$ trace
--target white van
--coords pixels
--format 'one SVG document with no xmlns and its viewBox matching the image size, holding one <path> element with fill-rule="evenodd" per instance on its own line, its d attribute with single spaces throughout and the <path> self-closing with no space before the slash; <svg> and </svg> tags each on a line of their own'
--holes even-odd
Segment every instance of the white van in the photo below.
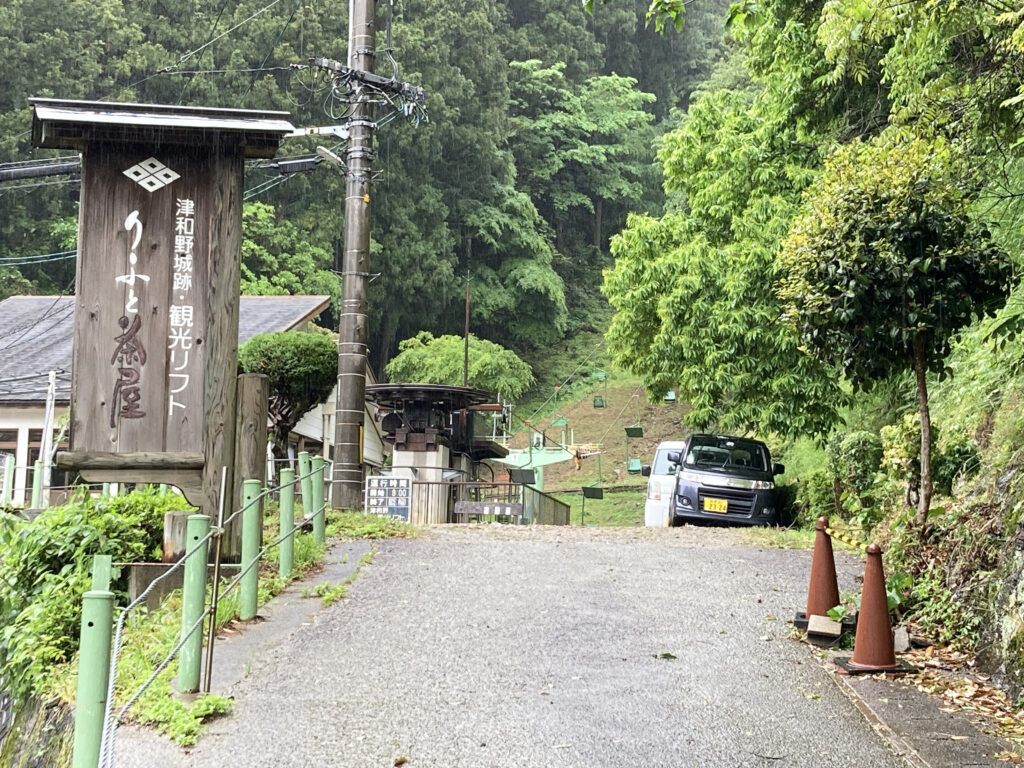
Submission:
<svg viewBox="0 0 1024 768">
<path fill-rule="evenodd" d="M 652 465 L 643 467 L 641 472 L 649 477 L 645 506 L 645 527 L 671 527 L 673 512 L 673 497 L 676 481 L 676 473 L 678 465 L 669 461 L 668 456 L 669 452 L 681 452 L 685 446 L 685 440 L 661 442 L 656 448 Z"/>
</svg>

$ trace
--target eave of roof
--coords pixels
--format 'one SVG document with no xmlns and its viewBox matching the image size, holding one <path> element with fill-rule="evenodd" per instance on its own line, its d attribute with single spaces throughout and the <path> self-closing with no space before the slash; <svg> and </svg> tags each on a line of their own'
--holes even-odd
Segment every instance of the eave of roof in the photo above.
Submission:
<svg viewBox="0 0 1024 768">
<path fill-rule="evenodd" d="M 282 139 L 295 130 L 287 112 L 165 105 L 30 98 L 33 111 L 33 145 L 47 148 L 80 149 L 88 142 L 107 141 L 130 143 L 197 144 L 197 137 L 204 137 L 206 144 L 229 143 L 239 146 L 247 158 L 269 158 L 274 156 Z"/>
</svg>

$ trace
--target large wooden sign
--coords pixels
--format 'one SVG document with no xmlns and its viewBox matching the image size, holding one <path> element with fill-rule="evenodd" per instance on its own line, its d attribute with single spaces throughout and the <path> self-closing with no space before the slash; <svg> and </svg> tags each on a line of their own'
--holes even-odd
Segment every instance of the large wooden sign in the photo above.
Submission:
<svg viewBox="0 0 1024 768">
<path fill-rule="evenodd" d="M 223 207 L 212 197 L 222 192 L 215 179 L 240 177 L 240 158 L 168 149 L 155 153 L 102 146 L 85 149 L 79 244 L 80 251 L 76 285 L 77 304 L 74 337 L 71 450 L 110 452 L 202 452 L 203 444 L 205 371 L 212 344 L 207 332 L 210 322 L 233 323 L 237 339 L 237 308 L 227 305 L 234 297 L 216 297 L 214 305 L 208 307 L 212 213 Z"/>
<path fill-rule="evenodd" d="M 71 407 L 71 450 L 58 456 L 59 465 L 79 470 L 87 479 L 166 482 L 180 486 L 193 503 L 206 504 L 216 498 L 221 467 L 233 464 L 244 158 L 273 156 L 283 136 L 294 130 L 283 113 L 34 99 L 33 140 L 37 146 L 79 149 L 82 153 L 82 189 L 80 203 Z"/>
</svg>

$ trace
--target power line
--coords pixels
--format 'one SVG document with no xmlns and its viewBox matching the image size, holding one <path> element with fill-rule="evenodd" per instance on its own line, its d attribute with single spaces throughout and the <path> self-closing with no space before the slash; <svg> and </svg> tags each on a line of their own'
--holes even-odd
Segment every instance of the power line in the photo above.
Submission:
<svg viewBox="0 0 1024 768">
<path fill-rule="evenodd" d="M 295 5 L 291 14 L 279 30 L 274 42 L 270 47 L 260 66 L 260 71 L 264 67 L 272 54 L 276 46 L 280 41 L 285 31 L 295 17 L 301 5 L 301 0 L 298 0 Z M 258 79 L 258 75 L 254 75 L 245 91 L 238 99 L 237 106 L 241 106 L 242 102 L 252 89 Z"/>
<path fill-rule="evenodd" d="M 78 254 L 76 250 L 65 251 L 49 254 L 31 256 L 15 257 L 0 257 L 0 266 L 6 266 L 10 267 L 31 265 L 33 264 L 46 263 L 74 258 Z"/>
<path fill-rule="evenodd" d="M 228 4 L 228 0 L 223 0 L 215 22 L 211 29 L 211 36 L 219 26 Z M 188 88 L 195 79 L 194 76 L 188 79 L 182 87 L 177 103 L 181 103 Z M 176 66 L 181 63 L 185 57 L 184 57 L 171 66 Z M 200 61 L 202 58 L 202 54 L 200 54 Z M 186 54 L 186 56 L 191 56 L 191 54 Z"/>
<path fill-rule="evenodd" d="M 201 52 L 214 43 L 270 9 L 282 1 L 280 0 L 274 0 L 255 13 L 222 33 L 210 39 L 201 46 L 183 55 L 170 67 L 165 68 L 157 73 L 157 74 L 183 63 L 196 54 Z"/>
</svg>

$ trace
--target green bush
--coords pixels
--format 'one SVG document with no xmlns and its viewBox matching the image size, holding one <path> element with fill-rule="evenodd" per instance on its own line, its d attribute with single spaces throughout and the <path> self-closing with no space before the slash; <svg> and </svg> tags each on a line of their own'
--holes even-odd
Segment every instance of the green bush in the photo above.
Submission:
<svg viewBox="0 0 1024 768">
<path fill-rule="evenodd" d="M 977 443 L 962 431 L 946 433 L 939 455 L 933 458 L 933 482 L 937 492 L 946 495 L 952 495 L 953 485 L 957 480 L 972 477 L 980 467 L 980 462 Z"/>
<path fill-rule="evenodd" d="M 108 499 L 95 499 L 85 496 L 46 511 L 32 522 L 0 516 L 0 669 L 4 669 L 10 691 L 19 699 L 39 691 L 53 665 L 69 660 L 77 648 L 82 596 L 90 586 L 92 557 L 97 554 L 108 554 L 117 562 L 160 559 L 162 544 L 163 518 L 166 511 L 190 508 L 178 494 L 147 489 Z M 123 580 L 113 585 L 122 598 L 125 585 Z"/>
<path fill-rule="evenodd" d="M 861 507 L 873 504 L 872 490 L 883 456 L 882 441 L 879 435 L 865 431 L 849 431 L 838 433 L 831 438 L 826 449 L 826 472 L 832 484 L 835 496 L 840 499 L 855 498 Z"/>
<path fill-rule="evenodd" d="M 881 435 L 883 452 L 882 469 L 889 478 L 915 487 L 919 485 L 921 472 L 920 461 L 921 434 L 920 417 L 918 413 L 904 415 L 899 422 L 882 428 Z M 932 456 L 936 454 L 934 447 L 939 438 L 939 427 L 933 423 L 931 427 Z"/>
<path fill-rule="evenodd" d="M 818 517 L 834 515 L 836 511 L 831 483 L 826 472 L 821 469 L 799 477 L 794 483 L 779 488 L 784 492 L 782 503 L 783 521 L 794 521 L 802 527 L 812 526 Z M 791 505 L 787 510 L 787 503 Z"/>
</svg>

